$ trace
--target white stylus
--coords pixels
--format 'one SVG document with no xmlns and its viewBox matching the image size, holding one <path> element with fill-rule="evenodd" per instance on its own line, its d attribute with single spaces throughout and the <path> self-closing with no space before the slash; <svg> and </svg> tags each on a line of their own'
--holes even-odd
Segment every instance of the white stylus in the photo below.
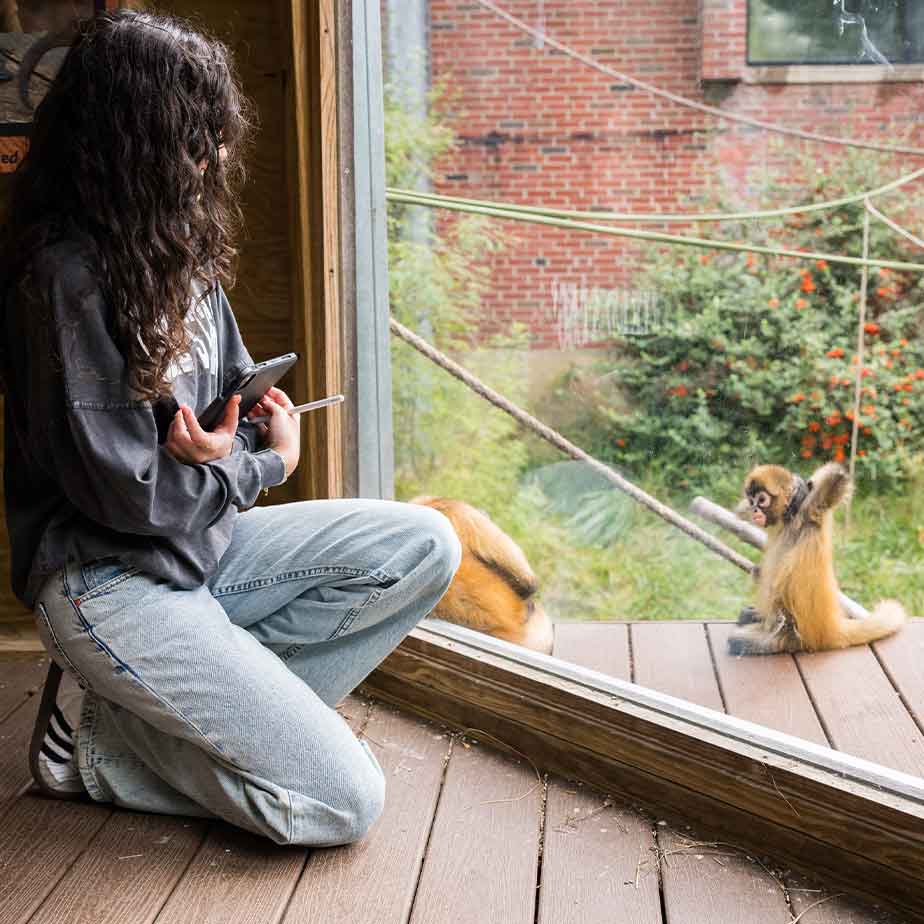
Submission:
<svg viewBox="0 0 924 924">
<path fill-rule="evenodd" d="M 296 415 L 303 412 L 342 402 L 344 398 L 343 394 L 339 394 L 312 402 L 296 406 L 289 410 L 289 415 Z M 267 423 L 272 417 L 266 416 L 252 418 L 243 418 L 254 423 Z"/>
</svg>

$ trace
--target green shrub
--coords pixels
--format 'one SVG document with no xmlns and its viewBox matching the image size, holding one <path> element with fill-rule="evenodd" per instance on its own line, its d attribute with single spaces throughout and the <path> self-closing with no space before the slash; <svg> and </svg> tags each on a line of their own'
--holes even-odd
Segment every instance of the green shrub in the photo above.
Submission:
<svg viewBox="0 0 924 924">
<path fill-rule="evenodd" d="M 638 473 L 653 474 L 683 486 L 691 478 L 762 460 L 804 469 L 831 459 L 845 461 L 850 455 L 856 361 L 860 269 L 839 264 L 683 248 L 649 247 L 639 286 L 657 291 L 665 321 L 648 336 L 624 336 L 605 360 L 608 386 L 618 388 L 629 409 L 613 409 L 612 396 L 598 391 L 576 413 L 579 428 L 605 457 Z M 921 452 L 921 427 L 924 422 L 924 339 L 921 335 L 924 286 L 921 274 L 872 269 L 869 276 L 858 451 L 858 481 L 881 486 L 906 479 Z M 863 204 L 853 204 L 835 212 L 792 217 L 749 228 L 751 241 L 809 251 L 860 255 Z M 800 194 L 789 187 L 788 201 L 818 200 L 848 194 L 886 182 L 884 171 L 873 169 L 868 152 L 844 157 Z M 873 218 L 870 253 L 885 258 L 919 262 L 923 255 Z M 710 227 L 709 234 L 726 240 L 741 236 L 741 226 Z M 903 213 L 918 204 L 901 201 Z"/>
</svg>

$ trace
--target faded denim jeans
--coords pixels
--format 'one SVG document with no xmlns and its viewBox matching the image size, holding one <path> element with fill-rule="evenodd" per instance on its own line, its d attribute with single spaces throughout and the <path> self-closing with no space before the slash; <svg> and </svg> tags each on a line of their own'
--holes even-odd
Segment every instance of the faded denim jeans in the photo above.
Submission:
<svg viewBox="0 0 924 924">
<path fill-rule="evenodd" d="M 237 515 L 231 541 L 209 583 L 190 591 L 110 557 L 70 565 L 46 579 L 34 609 L 40 635 L 51 656 L 86 689 L 76 739 L 79 772 L 92 799 L 135 810 L 222 819 L 279 843 L 324 846 L 349 843 L 361 838 L 382 811 L 385 792 L 384 772 L 367 744 L 357 738 L 334 706 L 369 674 L 440 600 L 460 563 L 462 547 L 447 517 L 430 507 L 380 499 L 330 499 L 251 508 Z"/>
</svg>

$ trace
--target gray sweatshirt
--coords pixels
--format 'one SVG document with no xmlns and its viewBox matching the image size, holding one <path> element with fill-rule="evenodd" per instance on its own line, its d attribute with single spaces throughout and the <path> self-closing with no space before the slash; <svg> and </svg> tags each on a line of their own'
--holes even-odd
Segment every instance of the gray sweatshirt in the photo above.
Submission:
<svg viewBox="0 0 924 924">
<path fill-rule="evenodd" d="M 203 464 L 180 463 L 162 446 L 180 401 L 201 413 L 235 371 L 252 362 L 220 283 L 198 302 L 195 292 L 185 319 L 192 346 L 169 370 L 174 396 L 156 401 L 140 400 L 128 385 L 125 360 L 111 337 L 111 309 L 103 299 L 92 265 L 88 240 L 74 238 L 44 247 L 36 253 L 20 284 L 9 288 L 2 308 L 7 360 L 4 481 L 13 593 L 31 610 L 43 580 L 65 565 L 112 555 L 187 590 L 208 581 L 230 540 L 236 513 L 253 505 L 262 489 L 285 481 L 285 461 L 274 449 L 260 448 L 256 425 L 241 421 L 229 456 Z"/>
</svg>

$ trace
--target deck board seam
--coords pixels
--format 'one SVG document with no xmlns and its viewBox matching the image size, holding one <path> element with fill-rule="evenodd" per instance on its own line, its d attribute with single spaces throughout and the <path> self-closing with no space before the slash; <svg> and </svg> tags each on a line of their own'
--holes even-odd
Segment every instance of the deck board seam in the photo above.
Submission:
<svg viewBox="0 0 924 924">
<path fill-rule="evenodd" d="M 443 795 L 449 764 L 456 745 L 457 735 L 450 730 L 448 737 L 449 745 L 444 760 L 437 796 L 434 802 L 426 839 L 420 860 L 411 900 L 405 920 L 402 924 L 410 924 L 413 918 L 423 872 L 426 862 L 440 805 Z"/>
<path fill-rule="evenodd" d="M 879 653 L 877 646 L 871 643 L 869 646 L 880 667 L 891 685 L 898 695 L 900 701 L 908 713 L 912 721 L 922 734 L 924 734 L 924 723 L 912 707 L 896 679 Z"/>
<path fill-rule="evenodd" d="M 209 821 L 204 827 L 199 844 L 195 850 L 191 852 L 189 859 L 176 879 L 172 887 L 167 891 L 150 924 L 156 924 L 161 917 L 170 899 L 185 879 L 189 870 L 196 858 L 202 851 L 207 841 L 210 834 L 214 828 L 214 824 Z"/>
<path fill-rule="evenodd" d="M 723 712 L 726 714 L 731 714 L 728 708 L 726 696 L 719 670 L 712 637 L 707 623 L 703 623 L 703 627 L 706 639 L 707 649 L 709 652 L 714 676 L 716 683 Z"/>
<path fill-rule="evenodd" d="M 540 900 L 542 881 L 542 874 L 545 857 L 544 847 L 546 822 L 546 811 L 549 783 L 548 773 L 543 775 L 539 809 L 539 826 L 538 849 L 536 868 L 536 876 L 534 894 L 534 903 L 533 920 L 534 924 L 540 924 Z"/>
<path fill-rule="evenodd" d="M 303 876 L 304 876 L 311 858 L 316 848 L 305 847 L 301 867 L 296 877 L 294 877 L 289 893 L 279 913 L 274 922 L 270 922 L 270 924 L 283 924 L 287 917 L 294 898 Z"/>
<path fill-rule="evenodd" d="M 833 735 L 822 713 L 807 681 L 799 659 L 793 655 L 788 655 L 793 661 L 801 681 L 827 741 L 829 747 L 835 750 L 840 750 L 835 743 Z"/>
</svg>

